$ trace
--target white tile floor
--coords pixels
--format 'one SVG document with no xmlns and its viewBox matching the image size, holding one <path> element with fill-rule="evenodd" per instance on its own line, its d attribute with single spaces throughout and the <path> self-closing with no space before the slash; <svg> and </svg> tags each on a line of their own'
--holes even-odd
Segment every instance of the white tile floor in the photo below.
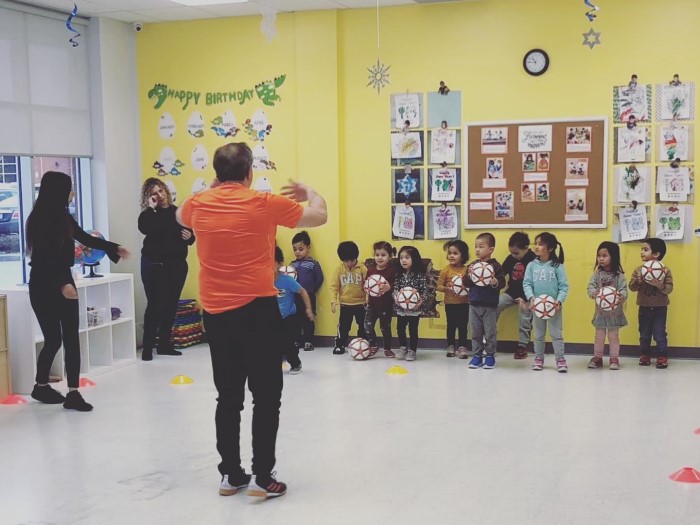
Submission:
<svg viewBox="0 0 700 525">
<path fill-rule="evenodd" d="M 95 404 L 95 412 L 85 415 L 32 402 L 22 407 L 0 407 L 0 524 L 134 524 L 373 524 L 662 525 L 699 523 L 700 485 L 673 484 L 666 476 L 684 465 L 700 469 L 700 437 L 692 432 L 700 426 L 700 362 L 672 361 L 667 371 L 639 367 L 634 360 L 623 359 L 621 371 L 587 370 L 585 357 L 571 357 L 569 375 L 555 373 L 550 355 L 544 372 L 529 371 L 530 362 L 515 362 L 509 354 L 500 357 L 497 370 L 468 370 L 466 361 L 445 358 L 440 351 L 423 351 L 416 363 L 402 363 L 411 373 L 397 378 L 384 372 L 395 361 L 380 357 L 368 362 L 352 362 L 348 356 L 333 356 L 328 349 L 302 353 L 304 372 L 298 376 L 285 376 L 282 421 L 278 442 L 278 478 L 289 483 L 289 494 L 278 500 L 263 502 L 244 496 L 219 497 L 213 424 L 214 396 L 207 347 L 196 347 L 181 358 L 163 357 L 96 377 L 97 387 L 83 390 L 87 399 Z M 242 445 L 246 466 L 250 459 L 250 406 L 244 412 Z M 190 386 L 170 386 L 169 378 L 186 373 L 196 381 Z"/>
</svg>

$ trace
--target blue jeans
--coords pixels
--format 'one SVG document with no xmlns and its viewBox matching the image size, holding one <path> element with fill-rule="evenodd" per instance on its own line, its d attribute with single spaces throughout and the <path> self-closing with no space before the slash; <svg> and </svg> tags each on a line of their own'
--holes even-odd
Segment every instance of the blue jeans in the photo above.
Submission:
<svg viewBox="0 0 700 525">
<path fill-rule="evenodd" d="M 545 336 L 548 327 L 556 359 L 564 358 L 565 352 L 565 347 L 563 339 L 563 320 L 561 308 L 551 319 L 547 320 L 540 319 L 536 315 L 532 318 L 535 336 L 534 346 L 536 357 L 544 358 L 545 344 Z"/>
<path fill-rule="evenodd" d="M 652 336 L 656 342 L 657 348 L 657 356 L 667 357 L 667 349 L 668 345 L 666 328 L 667 312 L 667 306 L 649 307 L 639 306 L 638 320 L 640 335 L 641 355 L 650 355 Z"/>
</svg>

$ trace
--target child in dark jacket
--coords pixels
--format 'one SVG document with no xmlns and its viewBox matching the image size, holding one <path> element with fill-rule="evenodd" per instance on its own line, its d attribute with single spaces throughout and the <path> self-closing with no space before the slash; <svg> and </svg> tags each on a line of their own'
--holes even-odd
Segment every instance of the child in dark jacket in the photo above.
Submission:
<svg viewBox="0 0 700 525">
<path fill-rule="evenodd" d="M 311 247 L 311 241 L 307 232 L 303 231 L 293 235 L 292 246 L 296 260 L 290 264 L 297 272 L 297 280 L 309 295 L 314 315 L 316 315 L 316 295 L 324 280 L 323 272 L 319 263 L 309 255 Z M 296 299 L 297 323 L 300 332 L 295 336 L 295 343 L 306 351 L 314 351 L 313 340 L 315 329 L 315 323 L 305 313 L 305 309 L 301 297 L 297 295 Z"/>
</svg>

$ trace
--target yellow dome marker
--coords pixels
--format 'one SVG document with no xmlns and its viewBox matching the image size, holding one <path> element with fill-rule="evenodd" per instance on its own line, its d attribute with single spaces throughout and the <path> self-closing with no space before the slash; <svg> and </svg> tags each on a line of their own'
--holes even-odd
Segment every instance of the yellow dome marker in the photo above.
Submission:
<svg viewBox="0 0 700 525">
<path fill-rule="evenodd" d="M 395 365 L 386 370 L 386 374 L 389 375 L 405 375 L 409 373 L 408 370 L 403 367 L 398 365 Z"/>
<path fill-rule="evenodd" d="M 170 384 L 175 385 L 184 385 L 193 383 L 193 381 L 190 377 L 183 375 L 178 375 L 171 379 Z"/>
</svg>

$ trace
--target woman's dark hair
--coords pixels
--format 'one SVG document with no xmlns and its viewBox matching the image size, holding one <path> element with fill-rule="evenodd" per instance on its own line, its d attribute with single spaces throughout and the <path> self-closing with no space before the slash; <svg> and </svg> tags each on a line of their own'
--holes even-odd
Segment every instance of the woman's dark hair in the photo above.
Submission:
<svg viewBox="0 0 700 525">
<path fill-rule="evenodd" d="M 249 175 L 253 162 L 253 155 L 251 150 L 246 143 L 229 143 L 218 148 L 215 152 L 213 160 L 213 166 L 218 180 L 222 182 L 233 181 L 241 182 Z"/>
<path fill-rule="evenodd" d="M 283 253 L 280 247 L 279 246 L 275 246 L 275 262 L 278 263 L 284 263 L 284 258 Z"/>
<path fill-rule="evenodd" d="M 528 234 L 524 232 L 516 232 L 511 235 L 508 244 L 509 247 L 516 247 L 520 249 L 526 249 L 530 244 L 530 240 Z"/>
<path fill-rule="evenodd" d="M 563 246 L 558 241 L 555 235 L 548 232 L 543 232 L 537 235 L 535 240 L 539 239 L 541 243 L 545 245 L 550 253 L 550 259 L 552 260 L 553 266 L 557 266 L 564 263 L 564 253 Z M 559 246 L 559 254 L 557 257 L 556 250 L 557 246 Z"/>
<path fill-rule="evenodd" d="M 302 231 L 295 234 L 292 239 L 292 244 L 293 244 L 301 243 L 308 247 L 311 246 L 311 240 L 309 235 L 307 231 Z"/>
<path fill-rule="evenodd" d="M 402 246 L 398 252 L 399 258 L 403 252 L 408 253 L 411 258 L 411 272 L 418 274 L 424 274 L 425 271 L 420 253 L 416 247 L 410 246 Z M 402 267 L 402 269 L 405 274 L 405 271 Z"/>
<path fill-rule="evenodd" d="M 392 247 L 391 243 L 384 241 L 380 241 L 373 244 L 373 252 L 376 252 L 378 250 L 385 250 L 390 256 L 395 257 L 397 253 L 396 254 L 396 249 Z"/>
<path fill-rule="evenodd" d="M 65 243 L 72 243 L 74 232 L 67 208 L 69 196 L 72 190 L 72 182 L 70 177 L 65 173 L 54 171 L 48 171 L 42 177 L 36 202 L 27 220 L 26 229 L 27 252 L 31 254 L 35 242 L 39 237 L 48 238 L 53 238 L 57 237 L 61 239 L 61 246 Z"/>
<path fill-rule="evenodd" d="M 460 240 L 451 240 L 444 244 L 443 248 L 446 252 L 451 247 L 455 247 L 460 253 L 462 259 L 462 263 L 465 264 L 469 261 L 469 250 L 468 246 L 464 241 Z"/>
<path fill-rule="evenodd" d="M 599 267 L 597 260 L 597 256 L 601 249 L 606 249 L 611 257 L 611 271 L 615 274 L 623 274 L 624 272 L 623 268 L 621 264 L 621 260 L 620 249 L 618 244 L 610 241 L 604 241 L 599 244 L 596 253 L 596 261 L 593 269 L 598 269 Z"/>
</svg>

